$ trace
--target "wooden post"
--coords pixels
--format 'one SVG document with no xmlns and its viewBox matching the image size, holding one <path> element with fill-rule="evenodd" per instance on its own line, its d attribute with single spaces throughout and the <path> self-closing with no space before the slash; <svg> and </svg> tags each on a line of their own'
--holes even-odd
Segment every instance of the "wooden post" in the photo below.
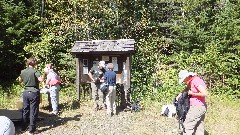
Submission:
<svg viewBox="0 0 240 135">
<path fill-rule="evenodd" d="M 85 100 L 86 92 L 86 84 L 82 84 L 81 87 L 82 85 L 82 92 L 83 100 Z"/>
<path fill-rule="evenodd" d="M 76 76 L 76 80 L 77 94 L 77 100 L 80 101 L 80 68 L 79 63 L 80 65 L 79 58 L 76 58 L 76 74 L 77 72 Z"/>
<path fill-rule="evenodd" d="M 129 90 L 130 94 L 129 92 L 127 96 L 127 101 L 130 102 L 131 102 L 130 92 L 131 93 L 132 93 L 131 90 L 132 92 L 131 85 L 131 71 L 132 67 L 131 69 L 132 58 L 132 54 L 130 52 L 129 57 Z"/>
<path fill-rule="evenodd" d="M 126 86 L 125 91 L 125 95 L 126 103 L 129 104 L 130 102 L 130 97 L 129 93 L 130 85 L 131 81 L 130 83 L 131 76 L 130 78 L 131 72 L 130 74 L 131 70 L 131 53 L 127 58 L 126 63 L 127 77 L 127 82 L 125 88 Z"/>
<path fill-rule="evenodd" d="M 121 103 L 120 103 L 122 108 L 126 108 L 129 104 L 130 102 L 130 98 L 128 90 L 130 89 L 130 67 L 131 69 L 130 64 L 130 56 L 127 56 L 126 58 L 125 65 L 122 66 L 124 67 L 122 73 L 123 71 L 123 84 L 121 88 L 120 86 L 121 96 Z"/>
</svg>

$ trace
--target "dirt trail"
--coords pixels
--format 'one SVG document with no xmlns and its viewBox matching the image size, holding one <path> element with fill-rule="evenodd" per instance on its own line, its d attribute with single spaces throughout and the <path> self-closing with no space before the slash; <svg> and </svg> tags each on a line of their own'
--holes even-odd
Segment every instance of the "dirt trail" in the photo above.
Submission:
<svg viewBox="0 0 240 135">
<path fill-rule="evenodd" d="M 93 102 L 85 102 L 80 105 L 80 108 L 73 108 L 69 110 L 63 110 L 59 116 L 54 116 L 50 115 L 48 111 L 43 108 L 39 109 L 41 110 L 40 116 L 44 117 L 44 119 L 37 122 L 38 127 L 39 135 L 81 135 L 79 134 L 88 135 L 143 135 L 141 134 L 148 135 L 178 135 L 178 121 L 174 118 L 167 118 L 160 115 L 160 110 L 147 108 L 139 112 L 135 113 L 121 111 L 117 115 L 110 117 L 106 115 L 106 110 L 101 110 L 96 113 L 93 109 Z"/>
</svg>

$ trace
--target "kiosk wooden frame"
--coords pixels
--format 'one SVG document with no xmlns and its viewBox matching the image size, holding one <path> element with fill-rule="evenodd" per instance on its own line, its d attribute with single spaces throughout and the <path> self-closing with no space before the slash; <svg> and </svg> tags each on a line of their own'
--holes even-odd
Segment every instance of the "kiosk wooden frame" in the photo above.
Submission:
<svg viewBox="0 0 240 135">
<path fill-rule="evenodd" d="M 117 40 L 102 40 L 80 41 L 76 41 L 75 46 L 72 47 L 71 52 L 76 58 L 76 75 L 77 95 L 77 99 L 80 100 L 80 94 L 81 90 L 85 92 L 84 88 L 86 84 L 90 84 L 90 79 L 88 75 L 89 70 L 94 66 L 97 66 L 99 61 L 105 61 L 105 64 L 109 63 L 113 63 L 114 65 L 114 71 L 116 72 L 117 76 L 117 84 L 120 85 L 119 90 L 121 94 L 121 106 L 126 107 L 126 101 L 130 100 L 127 97 L 129 89 L 130 91 L 131 81 L 131 64 L 132 54 L 133 54 L 135 50 L 134 43 L 135 43 L 134 39 L 121 39 Z"/>
</svg>

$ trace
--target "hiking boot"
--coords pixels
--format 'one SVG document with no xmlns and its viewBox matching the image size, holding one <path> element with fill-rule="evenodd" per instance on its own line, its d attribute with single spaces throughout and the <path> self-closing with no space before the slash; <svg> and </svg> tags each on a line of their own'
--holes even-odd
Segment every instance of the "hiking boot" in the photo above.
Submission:
<svg viewBox="0 0 240 135">
<path fill-rule="evenodd" d="M 97 107 L 95 107 L 94 110 L 96 112 L 100 109 Z"/>
<path fill-rule="evenodd" d="M 52 111 L 51 114 L 56 115 L 58 115 L 58 111 Z"/>
<path fill-rule="evenodd" d="M 26 132 L 28 130 L 26 129 L 21 129 L 18 131 L 22 134 Z"/>
<path fill-rule="evenodd" d="M 30 131 L 29 130 L 28 135 L 32 135 L 40 133 L 38 131 L 38 130 L 33 131 L 35 132 Z"/>
<path fill-rule="evenodd" d="M 112 112 L 113 115 L 117 115 L 117 113 L 116 112 Z"/>
<path fill-rule="evenodd" d="M 105 103 L 104 105 L 104 109 L 106 110 L 107 109 L 107 105 Z"/>
<path fill-rule="evenodd" d="M 97 106 L 96 104 L 94 110 L 96 113 L 99 109 L 100 110 L 98 103 Z"/>
<path fill-rule="evenodd" d="M 103 106 L 102 104 L 99 108 L 99 110 L 107 110 L 107 105 L 105 103 Z"/>
</svg>

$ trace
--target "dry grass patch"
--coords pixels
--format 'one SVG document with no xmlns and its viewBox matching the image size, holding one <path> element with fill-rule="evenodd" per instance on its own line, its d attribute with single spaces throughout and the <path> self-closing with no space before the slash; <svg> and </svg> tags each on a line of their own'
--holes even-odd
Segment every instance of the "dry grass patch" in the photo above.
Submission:
<svg viewBox="0 0 240 135">
<path fill-rule="evenodd" d="M 40 116 L 45 118 L 37 123 L 39 131 L 40 131 L 39 135 L 54 134 L 63 134 L 80 135 L 78 134 L 90 135 L 94 134 L 103 135 L 115 134 L 116 135 L 143 135 L 178 135 L 178 123 L 177 119 L 173 118 L 169 118 L 161 116 L 161 108 L 163 103 L 152 101 L 145 101 L 140 102 L 144 105 L 144 109 L 137 113 L 125 112 L 120 110 L 118 115 L 111 117 L 106 117 L 106 110 L 102 110 L 95 112 L 93 108 L 93 101 L 91 100 L 81 101 L 80 104 L 75 100 L 75 95 L 67 95 L 63 93 L 60 93 L 60 116 L 52 116 L 46 108 L 47 104 L 47 95 L 42 95 L 42 102 L 40 105 Z M 208 108 L 206 118 L 206 133 L 213 135 L 217 135 L 221 134 L 228 135 L 238 135 L 240 131 L 239 132 L 240 122 L 240 104 L 239 100 L 232 100 L 224 99 L 214 96 L 209 95 L 208 100 Z M 18 96 L 6 99 L 7 104 L 5 104 L 4 108 L 15 108 L 15 102 L 19 100 Z"/>
<path fill-rule="evenodd" d="M 239 135 L 240 131 L 240 104 L 239 100 L 235 100 L 223 99 L 219 97 L 215 96 L 211 96 L 209 100 L 208 108 L 206 118 L 206 130 L 210 133 L 208 134 L 218 135 L 222 134 L 227 135 Z"/>
</svg>

